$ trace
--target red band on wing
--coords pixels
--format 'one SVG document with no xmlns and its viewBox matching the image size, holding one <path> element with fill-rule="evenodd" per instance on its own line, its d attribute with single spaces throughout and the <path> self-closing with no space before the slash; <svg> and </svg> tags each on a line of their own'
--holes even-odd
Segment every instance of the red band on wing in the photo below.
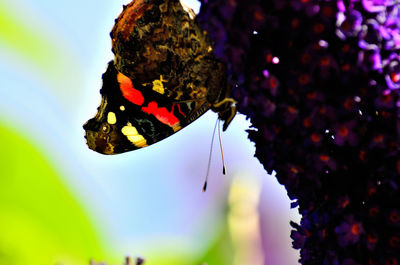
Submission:
<svg viewBox="0 0 400 265">
<path fill-rule="evenodd" d="M 153 101 L 149 103 L 148 107 L 142 107 L 142 111 L 148 113 L 148 114 L 152 114 L 161 122 L 170 126 L 174 126 L 178 124 L 179 122 L 178 118 L 177 117 L 173 115 L 173 113 L 168 111 L 165 107 L 158 107 L 157 103 Z"/>
<path fill-rule="evenodd" d="M 139 90 L 135 89 L 132 82 L 129 78 L 124 75 L 118 72 L 117 79 L 120 85 L 120 89 L 124 97 L 129 101 L 137 105 L 142 105 L 144 102 L 144 98 L 142 94 Z"/>
</svg>

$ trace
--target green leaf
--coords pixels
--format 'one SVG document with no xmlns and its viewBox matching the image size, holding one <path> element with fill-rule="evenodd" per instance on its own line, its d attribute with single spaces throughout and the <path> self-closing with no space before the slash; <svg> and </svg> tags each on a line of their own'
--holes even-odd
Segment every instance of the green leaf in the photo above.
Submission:
<svg viewBox="0 0 400 265">
<path fill-rule="evenodd" d="M 58 264 L 73 265 L 88 264 L 90 258 L 107 259 L 101 243 L 99 234 L 95 229 L 91 221 L 79 202 L 62 182 L 60 174 L 54 170 L 47 158 L 33 145 L 15 132 L 5 127 L 0 124 L 0 137 L 1 141 L 0 166 L 0 264 L 15 265 L 35 265 Z"/>
</svg>

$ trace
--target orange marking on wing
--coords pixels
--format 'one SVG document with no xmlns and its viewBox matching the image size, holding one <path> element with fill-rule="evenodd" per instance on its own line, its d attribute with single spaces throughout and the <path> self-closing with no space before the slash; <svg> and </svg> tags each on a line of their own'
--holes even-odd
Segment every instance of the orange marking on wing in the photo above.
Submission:
<svg viewBox="0 0 400 265">
<path fill-rule="evenodd" d="M 120 85 L 120 89 L 124 97 L 129 101 L 137 105 L 142 105 L 144 102 L 144 98 L 142 94 L 139 90 L 135 89 L 131 80 L 126 76 L 118 72 L 117 79 Z"/>
<path fill-rule="evenodd" d="M 148 107 L 142 107 L 142 111 L 147 113 L 149 114 L 153 114 L 159 121 L 172 127 L 176 126 L 179 122 L 178 118 L 171 112 L 170 112 L 164 107 L 158 107 L 158 104 L 153 101 L 149 103 Z"/>
</svg>

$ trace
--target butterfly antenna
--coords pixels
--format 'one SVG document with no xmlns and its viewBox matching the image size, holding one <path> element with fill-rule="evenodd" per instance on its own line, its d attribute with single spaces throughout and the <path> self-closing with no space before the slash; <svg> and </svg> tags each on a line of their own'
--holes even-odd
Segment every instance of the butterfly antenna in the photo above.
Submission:
<svg viewBox="0 0 400 265">
<path fill-rule="evenodd" d="M 221 153 L 222 159 L 223 171 L 222 171 L 225 176 L 226 173 L 226 169 L 225 165 L 224 156 L 223 150 L 221 137 L 220 126 L 220 119 L 218 119 L 218 131 L 219 141 Z"/>
<path fill-rule="evenodd" d="M 218 118 L 215 124 L 212 136 L 211 144 L 210 148 L 208 164 L 207 169 L 205 180 L 203 188 L 203 192 L 205 192 L 207 188 L 207 185 L 209 173 L 211 161 L 212 155 L 212 151 L 214 139 L 215 134 L 219 119 Z"/>
</svg>

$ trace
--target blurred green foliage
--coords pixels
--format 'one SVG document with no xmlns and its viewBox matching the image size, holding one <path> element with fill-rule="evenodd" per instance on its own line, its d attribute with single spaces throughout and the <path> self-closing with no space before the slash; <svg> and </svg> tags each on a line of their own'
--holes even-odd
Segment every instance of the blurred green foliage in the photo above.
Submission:
<svg viewBox="0 0 400 265">
<path fill-rule="evenodd" d="M 39 150 L 28 141 L 10 129 L 0 125 L 0 136 L 2 149 L 0 153 L 0 176 L 0 265 L 19 265 L 72 264 L 76 265 L 87 264 L 90 257 L 106 259 L 105 252 L 100 242 L 100 237 L 76 198 L 71 193 L 61 180 L 62 179 Z"/>
<path fill-rule="evenodd" d="M 216 239 L 207 251 L 201 261 L 207 261 L 206 264 L 213 265 L 230 265 L 234 264 L 234 250 L 231 243 L 231 239 L 229 231 L 227 224 L 226 223 Z M 201 265 L 201 262 L 197 263 Z"/>
<path fill-rule="evenodd" d="M 9 5 L 3 2 L 0 2 L 0 44 L 2 44 L 9 48 L 12 52 L 31 62 L 36 66 L 49 72 L 49 73 L 53 73 L 54 64 L 55 60 L 53 59 L 64 55 L 55 49 L 57 43 L 52 41 L 46 33 L 35 27 L 29 19 L 30 18 L 21 17 L 21 14 L 16 14 Z"/>
</svg>

